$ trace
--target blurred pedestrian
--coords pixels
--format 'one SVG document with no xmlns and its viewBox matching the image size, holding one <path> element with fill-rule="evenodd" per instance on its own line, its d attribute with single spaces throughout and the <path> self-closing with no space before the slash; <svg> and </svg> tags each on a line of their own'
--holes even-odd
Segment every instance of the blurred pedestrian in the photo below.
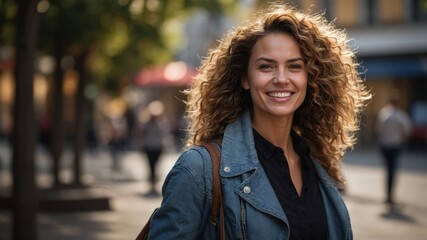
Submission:
<svg viewBox="0 0 427 240">
<path fill-rule="evenodd" d="M 378 139 L 380 150 L 384 160 L 384 164 L 386 171 L 386 198 L 385 202 L 389 204 L 394 204 L 394 190 L 396 174 L 398 168 L 400 156 L 405 143 L 412 132 L 412 126 L 410 118 L 407 113 L 400 109 L 396 90 L 390 99 L 388 104 L 379 110 L 375 129 Z"/>
<path fill-rule="evenodd" d="M 353 239 L 349 214 L 337 188 L 337 182 L 341 182 L 341 162 L 344 152 L 355 143 L 355 132 L 358 128 L 360 113 L 370 95 L 358 74 L 354 51 L 347 45 L 348 39 L 345 33 L 327 22 L 322 15 L 307 14 L 284 4 L 274 3 L 254 15 L 252 19 L 228 33 L 203 61 L 193 85 L 188 91 L 187 110 L 190 122 L 187 143 L 188 148 L 180 157 L 164 182 L 162 204 L 152 217 L 149 239 L 216 239 L 216 226 L 210 222 L 212 199 L 212 170 L 210 156 L 206 149 L 200 146 L 202 142 L 221 140 L 221 164 L 220 169 L 224 214 L 227 239 Z"/>
<path fill-rule="evenodd" d="M 126 141 L 126 146 L 127 150 L 130 150 L 134 148 L 134 136 L 136 121 L 133 109 L 129 106 L 126 109 L 124 116 L 126 120 L 127 126 L 128 135 Z"/>
<path fill-rule="evenodd" d="M 164 107 L 162 102 L 158 101 L 154 101 L 149 104 L 148 108 L 149 116 L 149 120 L 143 125 L 142 132 L 142 148 L 148 159 L 150 170 L 150 186 L 151 188 L 147 195 L 154 196 L 158 195 L 155 185 L 157 180 L 156 170 L 157 164 L 164 149 L 164 141 L 166 134 L 166 126 L 162 126 L 162 122 L 161 116 L 163 112 Z"/>
<path fill-rule="evenodd" d="M 127 124 L 125 119 L 124 116 L 116 116 L 111 119 L 110 118 L 111 128 L 111 136 L 109 144 L 109 146 L 112 158 L 112 170 L 116 172 L 120 172 L 122 169 L 122 162 L 121 162 L 123 154 L 126 149 L 126 144 L 128 133 L 127 128 Z"/>
</svg>

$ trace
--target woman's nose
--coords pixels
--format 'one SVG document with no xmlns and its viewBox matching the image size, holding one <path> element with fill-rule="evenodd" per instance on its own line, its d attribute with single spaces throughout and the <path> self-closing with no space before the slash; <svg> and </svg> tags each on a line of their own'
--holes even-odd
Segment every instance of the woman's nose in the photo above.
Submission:
<svg viewBox="0 0 427 240">
<path fill-rule="evenodd" d="M 282 70 L 277 70 L 273 80 L 276 83 L 285 83 L 289 81 L 288 77 L 286 73 L 286 71 Z"/>
</svg>

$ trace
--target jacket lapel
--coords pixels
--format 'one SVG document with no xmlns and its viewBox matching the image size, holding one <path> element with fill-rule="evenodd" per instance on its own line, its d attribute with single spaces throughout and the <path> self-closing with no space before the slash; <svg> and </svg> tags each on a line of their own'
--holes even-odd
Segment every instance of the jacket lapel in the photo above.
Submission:
<svg viewBox="0 0 427 240">
<path fill-rule="evenodd" d="M 329 176 L 320 164 L 314 160 L 313 160 L 317 174 L 319 178 L 319 186 L 320 190 L 325 207 L 326 214 L 328 219 L 329 239 L 333 240 L 336 239 L 352 239 L 352 233 L 350 219 L 347 209 L 337 189 L 337 185 L 335 181 L 329 177 Z M 337 231 L 338 228 L 342 231 Z"/>
<path fill-rule="evenodd" d="M 258 159 L 253 138 L 252 127 L 249 110 L 239 120 L 227 126 L 222 143 L 222 151 L 220 174 L 223 179 L 223 185 L 231 184 L 232 186 L 228 185 L 227 188 L 231 187 L 241 197 L 255 208 L 261 211 L 276 217 L 288 224 L 287 218 L 263 169 Z M 237 176 L 238 181 L 235 180 Z"/>
</svg>

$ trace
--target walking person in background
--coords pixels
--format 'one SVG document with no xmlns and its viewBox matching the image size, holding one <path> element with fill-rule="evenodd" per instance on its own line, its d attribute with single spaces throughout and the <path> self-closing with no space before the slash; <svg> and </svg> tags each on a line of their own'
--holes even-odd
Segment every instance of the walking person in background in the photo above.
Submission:
<svg viewBox="0 0 427 240">
<path fill-rule="evenodd" d="M 109 143 L 108 143 L 111 154 L 112 160 L 112 169 L 115 174 L 119 173 L 123 170 L 122 165 L 123 155 L 126 149 L 126 140 L 128 135 L 127 124 L 123 115 L 119 115 L 111 118 L 110 123 L 111 130 Z"/>
<path fill-rule="evenodd" d="M 337 183 L 341 182 L 341 161 L 345 150 L 352 147 L 355 142 L 355 133 L 358 129 L 360 113 L 370 95 L 358 74 L 354 51 L 347 45 L 348 39 L 345 33 L 327 22 L 322 15 L 306 14 L 285 4 L 273 3 L 256 14 L 252 19 L 228 33 L 203 61 L 193 85 L 187 92 L 187 112 L 190 121 L 187 142 L 188 149 L 184 151 L 164 182 L 162 204 L 152 217 L 149 239 L 216 239 L 216 227 L 210 220 L 212 201 L 212 167 L 209 152 L 200 144 L 221 139 L 221 157 L 220 170 L 226 234 L 226 239 L 325 239 L 334 240 L 353 239 L 349 214 L 337 188 Z"/>
<path fill-rule="evenodd" d="M 150 171 L 150 185 L 151 189 L 147 194 L 147 196 L 156 196 L 160 194 L 157 191 L 155 186 L 157 178 L 156 171 L 156 167 L 162 153 L 164 149 L 164 141 L 166 134 L 166 126 L 162 126 L 161 119 L 161 115 L 163 114 L 164 106 L 160 101 L 153 101 L 148 105 L 149 118 L 147 122 L 143 124 L 142 131 L 142 147 L 143 151 L 146 155 L 149 163 Z"/>
<path fill-rule="evenodd" d="M 394 190 L 396 174 L 398 167 L 400 156 L 404 145 L 412 131 L 412 126 L 411 121 L 407 113 L 400 109 L 396 90 L 395 93 L 390 99 L 388 104 L 386 105 L 379 111 L 375 128 L 378 139 L 380 150 L 383 157 L 386 170 L 386 204 L 394 204 Z"/>
</svg>

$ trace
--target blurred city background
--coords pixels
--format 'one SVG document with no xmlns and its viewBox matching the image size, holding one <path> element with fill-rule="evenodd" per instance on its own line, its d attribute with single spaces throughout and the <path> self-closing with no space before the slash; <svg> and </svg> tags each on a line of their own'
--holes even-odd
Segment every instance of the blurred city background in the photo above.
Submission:
<svg viewBox="0 0 427 240">
<path fill-rule="evenodd" d="M 155 189 L 160 190 L 162 182 L 183 147 L 182 140 L 185 136 L 185 96 L 182 92 L 190 86 L 201 60 L 225 32 L 244 20 L 268 0 L 259 0 L 0 0 L 0 239 L 133 239 L 162 198 L 147 194 L 150 190 L 150 170 L 142 139 L 143 129 L 153 114 L 157 116 L 162 127 L 164 149 L 159 159 Z M 322 12 L 340 28 L 344 28 L 351 38 L 350 45 L 356 49 L 361 74 L 374 95 L 363 115 L 356 148 L 345 157 L 344 171 L 349 186 L 343 194 L 352 216 L 356 239 L 427 239 L 427 159 L 427 0 L 295 0 L 289 1 L 305 11 Z M 409 114 L 413 124 L 413 129 L 401 160 L 401 168 L 397 188 L 398 211 L 384 207 L 384 172 L 378 151 L 374 127 L 378 112 L 392 96 L 398 94 L 402 108 Z"/>
</svg>

